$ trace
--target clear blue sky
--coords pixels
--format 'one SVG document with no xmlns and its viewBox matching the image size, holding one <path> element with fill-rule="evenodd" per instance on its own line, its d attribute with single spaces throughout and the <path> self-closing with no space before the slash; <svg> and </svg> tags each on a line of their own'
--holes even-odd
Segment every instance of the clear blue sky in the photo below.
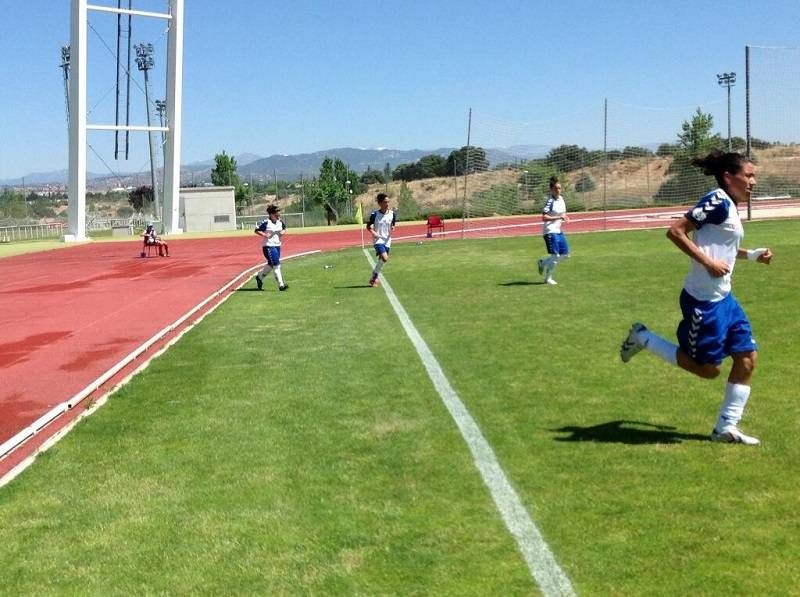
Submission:
<svg viewBox="0 0 800 597">
<path fill-rule="evenodd" d="M 603 98 L 609 98 L 612 145 L 673 141 L 680 124 L 699 106 L 714 115 L 717 130 L 726 135 L 726 93 L 717 84 L 715 74 L 735 70 L 739 81 L 733 91 L 733 134 L 744 136 L 744 45 L 800 46 L 800 4 L 797 0 L 663 1 L 618 0 L 606 3 L 589 0 L 489 0 L 321 1 L 186 0 L 183 163 L 204 160 L 225 148 L 228 153 L 291 154 L 345 146 L 431 149 L 465 144 L 468 108 L 474 109 L 473 144 L 488 146 L 519 143 L 554 145 L 566 142 L 593 147 L 602 146 Z M 0 82 L 0 179 L 66 167 L 66 129 L 58 50 L 69 38 L 69 0 L 0 0 Z M 113 61 L 104 44 L 115 46 L 116 17 L 94 13 L 90 35 L 90 121 L 114 121 Z M 145 136 L 133 136 L 131 162 L 113 162 L 113 134 L 92 132 L 89 143 L 117 171 L 140 171 L 147 159 Z M 798 115 L 779 110 L 773 114 L 760 113 L 760 138 L 796 140 Z M 152 41 L 163 59 L 164 24 L 148 19 L 134 19 L 134 41 Z M 134 0 L 134 8 L 165 11 L 165 0 Z M 141 91 L 134 86 L 134 120 L 143 119 Z M 91 154 L 89 171 L 105 172 L 102 163 Z M 163 65 L 153 73 L 155 86 L 163 85 Z M 117 5 L 113 0 L 91 0 L 92 4 Z"/>
</svg>

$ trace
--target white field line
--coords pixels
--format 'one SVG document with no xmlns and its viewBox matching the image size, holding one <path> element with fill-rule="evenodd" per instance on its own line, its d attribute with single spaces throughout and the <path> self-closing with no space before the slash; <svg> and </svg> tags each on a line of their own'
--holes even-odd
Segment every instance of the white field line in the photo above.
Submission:
<svg viewBox="0 0 800 597">
<path fill-rule="evenodd" d="M 585 212 L 580 212 L 570 217 L 571 221 L 577 223 L 600 221 L 613 222 L 648 223 L 663 221 L 663 226 L 667 225 L 670 221 L 678 218 L 689 211 L 690 207 L 683 206 L 678 208 L 672 208 L 667 211 L 656 210 L 652 211 L 642 210 L 638 213 L 630 213 L 618 215 L 583 215 Z M 461 235 L 465 233 L 474 233 L 535 227 L 541 226 L 541 221 L 534 220 L 515 224 L 487 225 L 479 227 L 462 229 L 458 228 L 447 231 L 434 233 L 433 238 L 440 238 L 452 235 Z M 791 208 L 798 208 L 798 202 L 772 205 L 759 205 L 755 211 L 759 212 L 759 216 L 753 215 L 754 219 L 764 219 L 769 217 L 766 212 L 786 207 Z M 427 233 L 422 233 L 400 236 L 393 235 L 393 239 L 399 241 L 427 237 Z M 603 230 L 593 230 L 589 232 L 600 232 L 629 231 L 631 228 L 607 228 Z M 740 206 L 739 213 L 746 213 L 746 206 Z M 764 199 L 776 199 L 770 197 Z"/>
<path fill-rule="evenodd" d="M 484 437 L 479 427 L 449 382 L 434 355 L 421 336 L 389 284 L 382 276 L 381 284 L 402 326 L 415 348 L 433 384 L 457 426 L 473 457 L 475 463 L 508 529 L 514 537 L 535 581 L 545 596 L 566 595 L 575 595 L 574 589 L 529 515 L 498 461 L 491 446 Z M 368 249 L 363 251 L 373 268 L 375 263 Z"/>
<path fill-rule="evenodd" d="M 237 275 L 229 282 L 202 301 L 174 322 L 161 330 L 71 398 L 55 407 L 4 443 L 0 445 L 0 460 L 17 448 L 30 438 L 39 433 L 60 416 L 77 405 L 139 356 L 145 352 L 154 344 L 179 327 L 194 314 L 215 298 L 231 289 L 236 290 L 245 284 L 253 272 L 262 268 L 263 263 L 248 268 Z M 4 486 L 32 464 L 37 455 L 47 450 L 74 428 L 78 421 L 92 414 L 107 401 L 108 397 L 124 385 L 133 377 L 142 370 L 155 358 L 163 353 L 185 334 L 228 299 L 231 295 L 230 291 L 226 296 L 190 324 L 186 326 L 162 348 L 142 362 L 143 363 L 112 388 L 109 392 L 98 398 L 92 406 L 50 438 L 32 454 L 0 478 L 0 487 Z M 285 257 L 286 260 L 320 252 L 320 250 L 313 250 Z"/>
</svg>

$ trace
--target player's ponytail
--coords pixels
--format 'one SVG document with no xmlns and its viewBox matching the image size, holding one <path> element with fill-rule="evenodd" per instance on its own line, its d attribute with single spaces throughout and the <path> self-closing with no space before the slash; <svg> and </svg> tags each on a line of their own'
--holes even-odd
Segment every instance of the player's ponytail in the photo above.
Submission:
<svg viewBox="0 0 800 597">
<path fill-rule="evenodd" d="M 714 177 L 719 185 L 724 188 L 724 173 L 736 174 L 740 171 L 744 163 L 750 162 L 750 160 L 741 154 L 736 152 L 730 152 L 724 153 L 718 149 L 713 149 L 707 156 L 694 158 L 691 163 L 702 170 L 705 175 Z"/>
</svg>

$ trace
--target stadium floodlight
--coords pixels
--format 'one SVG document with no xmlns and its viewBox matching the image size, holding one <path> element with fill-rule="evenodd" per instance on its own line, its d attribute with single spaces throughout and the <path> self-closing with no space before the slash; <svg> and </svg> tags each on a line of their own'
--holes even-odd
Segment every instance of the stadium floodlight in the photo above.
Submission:
<svg viewBox="0 0 800 597">
<path fill-rule="evenodd" d="M 732 151 L 731 124 L 731 93 L 730 88 L 736 84 L 736 72 L 726 73 L 728 72 L 716 75 L 719 85 L 727 88 L 727 107 L 728 129 L 727 138 L 728 136 L 728 152 Z"/>
<path fill-rule="evenodd" d="M 60 67 L 63 72 L 63 77 L 65 96 L 65 105 L 67 124 L 69 128 L 70 111 L 69 98 L 69 80 L 70 58 L 70 45 L 61 46 L 61 62 Z"/>
<path fill-rule="evenodd" d="M 156 111 L 159 117 L 160 126 L 165 129 L 165 118 L 167 106 L 165 100 L 155 100 L 154 102 Z M 162 131 L 162 146 L 166 141 L 166 131 Z"/>
<path fill-rule="evenodd" d="M 135 45 L 136 59 L 138 69 L 144 73 L 146 108 L 146 114 L 147 128 L 151 127 L 150 95 L 148 71 L 154 68 L 153 47 L 151 43 L 141 43 Z M 160 232 L 163 232 L 163 218 L 160 207 L 157 176 L 157 169 L 152 131 L 148 130 L 148 138 L 150 154 L 151 170 L 151 181 L 153 192 L 155 215 L 159 222 Z"/>
<path fill-rule="evenodd" d="M 523 172 L 524 176 L 524 183 L 525 195 L 526 201 L 530 199 L 529 173 L 529 171 L 528 170 L 524 170 Z"/>
</svg>

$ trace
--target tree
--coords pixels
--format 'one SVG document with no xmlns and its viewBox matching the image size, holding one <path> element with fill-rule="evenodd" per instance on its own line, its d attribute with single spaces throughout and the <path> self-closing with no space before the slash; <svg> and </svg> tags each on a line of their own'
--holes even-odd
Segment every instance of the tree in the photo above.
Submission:
<svg viewBox="0 0 800 597">
<path fill-rule="evenodd" d="M 412 190 L 407 185 L 405 181 L 401 185 L 398 196 L 398 212 L 406 219 L 416 219 L 419 215 L 420 207 L 414 198 Z"/>
<path fill-rule="evenodd" d="M 657 148 L 656 155 L 663 157 L 668 157 L 674 155 L 678 150 L 677 144 L 663 143 Z"/>
<path fill-rule="evenodd" d="M 357 173 L 353 171 L 339 158 L 332 159 L 326 156 L 321 165 L 318 179 L 309 185 L 307 196 L 312 202 L 321 207 L 328 209 L 332 208 L 334 212 L 340 212 L 345 205 L 350 205 L 353 197 L 361 192 L 365 187 Z"/>
<path fill-rule="evenodd" d="M 19 219 L 24 219 L 27 215 L 27 205 L 24 196 L 20 193 L 5 189 L 0 196 L 0 214 L 6 218 Z"/>
<path fill-rule="evenodd" d="M 713 115 L 703 113 L 699 107 L 690 121 L 684 121 L 682 125 L 682 129 L 678 136 L 678 145 L 680 150 L 693 157 L 706 154 L 711 150 L 715 148 L 721 148 L 723 144 L 720 134 L 712 135 L 711 130 L 713 126 Z"/>
<path fill-rule="evenodd" d="M 421 178 L 429 178 L 446 176 L 448 172 L 447 167 L 447 160 L 439 154 L 431 154 L 422 157 L 418 161 L 419 170 L 420 170 L 422 174 Z"/>
<path fill-rule="evenodd" d="M 151 207 L 153 200 L 153 194 L 152 187 L 145 185 L 136 188 L 129 193 L 128 198 L 128 202 L 135 211 L 142 212 Z"/>
<path fill-rule="evenodd" d="M 533 160 L 522 165 L 523 170 L 518 177 L 517 183 L 521 185 L 525 192 L 526 197 L 535 199 L 545 197 L 549 192 L 549 181 L 552 176 L 561 176 L 561 171 L 546 160 Z"/>
<path fill-rule="evenodd" d="M 473 146 L 464 146 L 457 150 L 452 151 L 447 159 L 446 171 L 448 175 L 453 175 L 457 176 L 462 175 L 466 172 L 468 167 L 468 173 L 472 173 L 486 171 L 489 167 L 489 163 L 484 148 Z"/>
<path fill-rule="evenodd" d="M 211 172 L 211 178 L 213 186 L 230 186 L 234 187 L 234 197 L 237 208 L 244 206 L 251 205 L 253 198 L 253 192 L 249 185 L 242 183 L 237 172 L 237 166 L 235 158 L 226 154 L 223 149 L 222 153 L 215 155 L 215 166 Z"/>
<path fill-rule="evenodd" d="M 645 148 L 637 146 L 626 146 L 623 150 L 623 157 L 626 158 L 647 157 L 653 155 L 653 152 Z"/>
<path fill-rule="evenodd" d="M 583 173 L 575 183 L 575 191 L 579 193 L 583 193 L 588 192 L 595 190 L 596 186 L 595 182 L 590 175 Z"/>
<path fill-rule="evenodd" d="M 590 155 L 587 149 L 576 145 L 561 145 L 551 150 L 546 157 L 545 162 L 563 172 L 570 172 L 585 167 L 589 162 Z"/>
<path fill-rule="evenodd" d="M 374 170 L 368 167 L 366 172 L 362 174 L 359 180 L 363 185 L 367 185 L 371 184 L 380 183 L 382 184 L 386 182 L 386 179 L 383 172 L 379 170 Z"/>
<path fill-rule="evenodd" d="M 420 169 L 417 163 L 404 163 L 397 165 L 392 173 L 392 180 L 410 181 L 422 178 Z"/>
<path fill-rule="evenodd" d="M 215 154 L 215 166 L 211 172 L 211 180 L 214 186 L 229 186 L 238 187 L 240 183 L 239 177 L 237 173 L 237 166 L 235 158 L 227 155 L 224 149 L 221 154 Z"/>
<path fill-rule="evenodd" d="M 713 118 L 710 114 L 704 114 L 699 107 L 690 120 L 682 122 L 681 130 L 678 134 L 678 143 L 673 154 L 673 160 L 666 173 L 671 175 L 660 187 L 653 198 L 657 201 L 663 203 L 681 203 L 696 199 L 700 195 L 714 186 L 715 182 L 713 178 L 704 175 L 699 169 L 692 166 L 691 162 L 693 158 L 704 155 L 714 149 L 722 149 L 726 147 L 726 142 L 722 140 L 719 134 L 712 134 Z"/>
<path fill-rule="evenodd" d="M 247 183 L 236 185 L 234 192 L 235 205 L 238 207 L 241 206 L 250 206 L 253 202 L 253 190 Z"/>
</svg>

